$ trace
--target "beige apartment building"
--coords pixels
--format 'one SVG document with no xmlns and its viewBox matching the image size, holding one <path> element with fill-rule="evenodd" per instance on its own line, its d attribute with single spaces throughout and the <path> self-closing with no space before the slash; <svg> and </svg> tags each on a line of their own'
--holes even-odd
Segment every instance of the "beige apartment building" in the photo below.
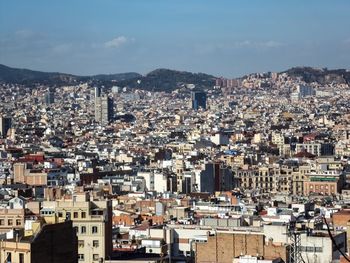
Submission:
<svg viewBox="0 0 350 263">
<path fill-rule="evenodd" d="M 20 183 L 37 186 L 42 185 L 47 185 L 47 173 L 40 170 L 38 170 L 28 169 L 27 164 L 25 163 L 16 163 L 13 165 L 14 173 L 14 182 L 16 183 Z"/>
<path fill-rule="evenodd" d="M 261 167 L 252 167 L 247 169 L 237 168 L 232 169 L 235 177 L 239 179 L 241 188 L 242 187 L 245 189 L 250 189 L 259 190 L 263 192 L 277 192 L 287 194 L 303 194 L 304 190 L 304 182 L 306 179 L 306 173 L 309 173 L 311 168 L 308 166 L 301 166 L 300 168 L 284 166 L 278 167 L 268 166 L 263 166 Z"/>
<path fill-rule="evenodd" d="M 41 212 L 42 216 L 52 215 L 52 217 L 58 217 L 58 221 L 62 222 L 66 220 L 72 220 L 78 239 L 78 262 L 84 263 L 102 262 L 111 258 L 113 249 L 112 244 L 112 208 L 111 201 L 97 201 L 90 199 L 89 193 L 75 193 L 70 200 L 47 201 L 43 202 L 43 208 Z"/>
<path fill-rule="evenodd" d="M 278 170 L 277 168 L 274 174 L 278 174 L 277 178 L 278 182 L 277 191 L 280 193 L 286 194 L 290 194 L 292 189 L 292 176 L 293 168 L 291 167 L 285 166 L 281 166 Z"/>
<path fill-rule="evenodd" d="M 234 176 L 240 180 L 240 186 L 246 189 L 251 189 L 260 190 L 263 192 L 277 192 L 277 181 L 278 177 L 275 176 L 276 171 L 268 167 L 255 167 L 250 169 L 239 169 L 233 168 L 233 172 Z M 279 175 L 279 170 L 277 172 Z"/>
<path fill-rule="evenodd" d="M 295 195 L 303 195 L 304 193 L 304 183 L 307 179 L 307 177 L 306 175 L 310 173 L 311 169 L 311 166 L 307 165 L 300 165 L 297 170 L 292 172 L 292 184 L 293 182 L 292 190 L 292 194 Z"/>
<path fill-rule="evenodd" d="M 23 263 L 78 263 L 77 259 L 76 236 L 72 227 L 72 221 L 66 221 L 66 222 L 55 224 L 39 224 L 39 228 L 31 236 L 26 236 L 19 232 L 14 239 L 2 240 L 0 242 L 0 262 Z"/>
<path fill-rule="evenodd" d="M 0 209 L 0 232 L 7 232 L 8 230 L 15 229 L 23 229 L 24 227 L 24 220 L 25 214 L 24 209 L 9 209 L 5 208 L 7 209 Z"/>
</svg>

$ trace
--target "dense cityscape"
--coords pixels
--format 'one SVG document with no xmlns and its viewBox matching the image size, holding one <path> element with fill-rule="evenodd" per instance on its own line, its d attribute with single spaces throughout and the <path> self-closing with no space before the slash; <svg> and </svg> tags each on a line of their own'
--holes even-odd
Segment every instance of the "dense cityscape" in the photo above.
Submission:
<svg viewBox="0 0 350 263">
<path fill-rule="evenodd" d="M 345 0 L 246 0 L 64 0 L 56 1 L 0 0 L 0 263 L 348 263 L 350 259 L 350 0 Z"/>
<path fill-rule="evenodd" d="M 116 86 L 108 88 L 81 82 L 75 85 L 55 87 L 41 85 L 34 88 L 23 85 L 3 83 L 1 89 L 0 146 L 1 205 L 0 214 L 1 244 L 1 262 L 260 262 L 345 262 L 350 240 L 347 236 L 350 196 L 349 178 L 350 174 L 350 89 L 348 84 L 338 77 L 327 84 L 309 83 L 285 73 L 260 73 L 237 79 L 216 78 L 213 87 L 201 90 L 191 83 L 182 84 L 171 92 L 155 92 Z"/>
</svg>

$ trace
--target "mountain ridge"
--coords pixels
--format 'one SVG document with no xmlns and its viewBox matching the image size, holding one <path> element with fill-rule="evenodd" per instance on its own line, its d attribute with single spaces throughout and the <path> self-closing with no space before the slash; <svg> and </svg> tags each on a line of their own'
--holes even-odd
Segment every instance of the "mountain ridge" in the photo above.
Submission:
<svg viewBox="0 0 350 263">
<path fill-rule="evenodd" d="M 26 85 L 30 87 L 33 87 L 37 85 L 46 85 L 59 86 L 76 84 L 80 82 L 91 82 L 97 85 L 103 85 L 109 87 L 115 85 L 123 87 L 138 88 L 146 90 L 161 91 L 171 91 L 182 86 L 182 85 L 191 83 L 200 88 L 209 88 L 214 85 L 216 77 L 202 73 L 193 73 L 185 71 L 181 71 L 162 68 L 156 69 L 144 75 L 135 72 L 131 72 L 111 74 L 100 74 L 88 76 L 80 76 L 71 74 L 56 72 L 45 72 L 26 69 L 13 68 L 0 64 L 0 82 Z"/>
<path fill-rule="evenodd" d="M 106 87 L 110 87 L 116 85 L 122 87 L 136 88 L 153 91 L 164 91 L 169 92 L 179 88 L 183 87 L 187 84 L 194 84 L 196 88 L 203 89 L 212 88 L 215 84 L 215 76 L 203 73 L 195 73 L 184 71 L 161 68 L 156 69 L 144 75 L 135 72 L 131 72 L 111 74 L 99 74 L 87 76 L 80 76 L 67 73 L 53 72 L 45 72 L 21 68 L 14 68 L 0 64 L 0 82 L 14 84 L 19 84 L 34 87 L 38 85 L 60 86 L 67 85 L 73 85 L 82 82 L 89 82 L 95 85 L 102 85 Z M 350 71 L 345 69 L 332 69 L 301 66 L 302 67 L 293 67 L 279 73 L 285 73 L 292 77 L 301 79 L 308 83 L 313 82 L 319 82 L 320 84 L 339 83 L 345 83 L 350 84 Z"/>
<path fill-rule="evenodd" d="M 111 74 L 99 74 L 88 76 L 83 76 L 75 75 L 67 73 L 55 72 L 46 72 L 21 68 L 15 68 L 0 64 L 0 82 L 12 83 L 28 85 L 43 84 L 54 84 L 58 85 L 71 84 L 81 81 L 97 80 L 106 81 L 119 80 L 123 80 L 129 78 L 133 78 L 141 75 L 139 73 L 131 72 Z"/>
<path fill-rule="evenodd" d="M 317 82 L 321 84 L 340 83 L 345 83 L 350 84 L 350 71 L 346 69 L 335 69 L 321 68 L 309 67 L 303 66 L 305 67 L 293 67 L 281 73 L 286 73 L 290 76 L 295 77 L 299 77 L 303 80 L 308 83 L 313 82 Z"/>
</svg>

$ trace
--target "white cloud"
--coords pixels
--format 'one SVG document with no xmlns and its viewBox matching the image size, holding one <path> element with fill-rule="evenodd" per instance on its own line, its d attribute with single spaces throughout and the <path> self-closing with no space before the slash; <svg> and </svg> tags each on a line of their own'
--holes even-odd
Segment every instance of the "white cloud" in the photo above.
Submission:
<svg viewBox="0 0 350 263">
<path fill-rule="evenodd" d="M 275 48 L 280 47 L 284 45 L 283 43 L 271 40 L 267 41 L 257 41 L 243 40 L 245 41 L 236 42 L 234 43 L 234 47 L 242 47 L 259 48 Z"/>
<path fill-rule="evenodd" d="M 33 31 L 25 29 L 21 29 L 23 30 L 19 30 L 14 33 L 15 36 L 21 38 L 27 38 L 32 37 L 36 35 L 37 34 L 33 32 Z"/>
<path fill-rule="evenodd" d="M 52 51 L 55 53 L 65 53 L 71 50 L 72 48 L 72 44 L 68 43 L 62 43 L 64 44 L 60 44 L 53 46 Z"/>
<path fill-rule="evenodd" d="M 198 45 L 195 45 L 194 48 L 195 52 L 199 54 L 207 54 L 219 51 L 226 51 L 235 50 L 248 49 L 263 50 L 279 48 L 287 45 L 284 43 L 271 40 L 267 41 L 259 41 L 243 40 L 241 41 L 226 42 L 216 43 L 202 43 Z"/>
<path fill-rule="evenodd" d="M 283 43 L 279 42 L 271 40 L 272 41 L 262 42 L 260 44 L 261 46 L 269 48 L 275 48 L 280 47 L 286 45 Z"/>
<path fill-rule="evenodd" d="M 111 40 L 104 43 L 104 46 L 107 48 L 118 48 L 126 44 L 126 43 L 131 41 L 131 39 L 126 38 L 128 37 L 123 36 L 119 36 Z"/>
</svg>

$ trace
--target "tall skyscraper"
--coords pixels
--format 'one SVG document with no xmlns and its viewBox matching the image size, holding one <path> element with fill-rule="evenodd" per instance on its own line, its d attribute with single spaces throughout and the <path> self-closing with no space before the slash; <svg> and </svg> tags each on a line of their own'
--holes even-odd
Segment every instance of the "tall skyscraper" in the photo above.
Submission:
<svg viewBox="0 0 350 263">
<path fill-rule="evenodd" d="M 313 88 L 308 86 L 301 85 L 297 85 L 297 91 L 299 94 L 301 98 L 302 98 L 315 95 L 315 92 Z"/>
<path fill-rule="evenodd" d="M 96 87 L 95 90 L 95 121 L 99 123 L 104 126 L 105 125 L 106 125 L 112 120 L 113 116 L 113 99 L 111 98 L 106 94 L 102 94 L 100 88 Z"/>
<path fill-rule="evenodd" d="M 101 95 L 101 88 L 99 87 L 95 87 L 95 98 L 102 96 Z"/>
<path fill-rule="evenodd" d="M 45 101 L 46 105 L 48 105 L 54 103 L 54 92 L 49 90 L 49 92 L 48 90 L 45 94 Z"/>
<path fill-rule="evenodd" d="M 202 91 L 192 91 L 191 93 L 192 105 L 192 109 L 197 110 L 200 108 L 206 109 L 206 93 Z"/>
<path fill-rule="evenodd" d="M 12 121 L 11 118 L 7 117 L 0 116 L 0 138 L 6 138 L 8 130 L 10 129 L 12 125 Z"/>
</svg>

